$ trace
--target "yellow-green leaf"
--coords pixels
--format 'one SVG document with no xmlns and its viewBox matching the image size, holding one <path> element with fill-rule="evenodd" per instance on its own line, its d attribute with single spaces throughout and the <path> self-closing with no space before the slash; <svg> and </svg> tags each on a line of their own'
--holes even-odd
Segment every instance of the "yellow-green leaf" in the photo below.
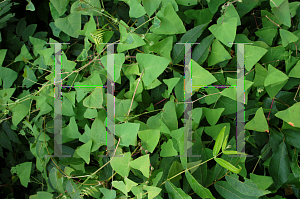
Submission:
<svg viewBox="0 0 300 199">
<path fill-rule="evenodd" d="M 230 163 L 220 158 L 214 158 L 215 161 L 223 167 L 229 170 L 234 173 L 239 173 L 242 169 L 239 165 L 239 168 L 237 168 Z"/>
</svg>

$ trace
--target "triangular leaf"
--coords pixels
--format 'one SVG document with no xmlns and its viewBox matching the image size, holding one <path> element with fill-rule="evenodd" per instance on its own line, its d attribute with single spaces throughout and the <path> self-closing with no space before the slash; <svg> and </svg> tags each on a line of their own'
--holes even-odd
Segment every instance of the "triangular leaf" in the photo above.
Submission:
<svg viewBox="0 0 300 199">
<path fill-rule="evenodd" d="M 149 178 L 150 168 L 150 161 L 149 156 L 151 155 L 147 154 L 142 156 L 141 156 L 134 160 L 129 163 L 130 167 L 134 168 L 135 169 L 140 170 L 145 177 Z"/>
<path fill-rule="evenodd" d="M 235 39 L 237 26 L 237 18 L 233 17 L 224 22 L 220 24 L 215 24 L 208 28 L 213 35 L 225 45 L 231 48 Z M 232 44 L 229 44 L 230 43 Z"/>
<path fill-rule="evenodd" d="M 261 132 L 269 132 L 269 129 L 268 124 L 264 115 L 262 107 L 260 107 L 256 112 L 254 118 L 245 125 L 245 129 L 253 130 Z"/>
</svg>

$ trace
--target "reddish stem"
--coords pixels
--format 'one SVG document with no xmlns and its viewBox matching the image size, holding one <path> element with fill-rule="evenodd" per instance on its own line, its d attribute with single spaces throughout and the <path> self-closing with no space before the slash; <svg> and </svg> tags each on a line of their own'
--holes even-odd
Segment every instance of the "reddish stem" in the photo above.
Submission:
<svg viewBox="0 0 300 199">
<path fill-rule="evenodd" d="M 271 110 L 270 112 L 269 110 L 268 119 L 267 117 L 268 123 L 268 127 L 269 125 L 269 118 Z M 273 98 L 272 103 L 270 109 L 272 109 L 272 106 L 275 98 Z"/>
<path fill-rule="evenodd" d="M 154 105 L 154 106 L 164 101 L 165 100 L 169 98 L 166 98 L 164 99 L 159 102 L 155 104 Z"/>
</svg>

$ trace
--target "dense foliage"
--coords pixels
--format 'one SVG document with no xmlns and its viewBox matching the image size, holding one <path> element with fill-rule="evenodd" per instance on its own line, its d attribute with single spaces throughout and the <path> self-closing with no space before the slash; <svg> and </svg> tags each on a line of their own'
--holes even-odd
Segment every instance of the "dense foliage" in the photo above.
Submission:
<svg viewBox="0 0 300 199">
<path fill-rule="evenodd" d="M 231 199 L 300 198 L 300 172 L 298 156 L 300 145 L 300 65 L 298 49 L 300 38 L 300 2 L 288 0 L 74 0 L 20 0 L 16 1 L 4 0 L 0 4 L 0 100 L 1 106 L 0 153 L 1 159 L 0 192 L 1 198 L 30 198 L 34 199 L 67 198 L 103 198 L 107 199 L 122 198 L 220 198 Z M 124 155 L 124 157 L 98 157 L 106 154 L 107 89 L 91 87 L 62 87 L 62 153 L 71 157 L 50 157 L 54 152 L 54 96 L 55 58 L 54 45 L 57 42 L 70 44 L 62 44 L 62 85 L 107 85 L 107 47 L 104 43 L 115 43 L 115 150 L 114 155 Z M 193 85 L 237 85 L 237 45 L 231 43 L 253 43 L 244 47 L 245 73 L 245 152 L 253 157 L 232 156 L 236 152 L 236 137 L 237 87 L 196 87 L 192 88 L 192 142 L 187 143 L 197 157 L 175 157 L 184 154 L 184 135 L 185 85 L 184 66 L 191 63 Z M 185 64 L 185 46 L 175 43 L 197 43 L 192 46 L 192 61 Z"/>
</svg>

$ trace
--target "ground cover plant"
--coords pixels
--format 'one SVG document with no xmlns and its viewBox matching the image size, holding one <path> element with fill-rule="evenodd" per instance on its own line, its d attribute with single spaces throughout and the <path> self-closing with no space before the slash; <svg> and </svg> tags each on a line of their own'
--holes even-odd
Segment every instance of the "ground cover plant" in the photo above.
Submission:
<svg viewBox="0 0 300 199">
<path fill-rule="evenodd" d="M 66 0 L 14 1 L 4 0 L 0 2 L 0 102 L 1 106 L 0 153 L 1 160 L 0 187 L 1 198 L 29 198 L 33 199 L 68 198 L 99 198 L 103 199 L 128 198 L 216 198 L 235 199 L 300 198 L 300 173 L 298 153 L 300 146 L 300 63 L 299 59 L 300 23 L 300 1 L 283 0 Z M 244 85 L 245 153 L 250 156 L 233 156 L 242 152 L 237 151 L 236 123 L 237 119 L 237 80 L 237 43 L 253 43 L 244 47 Z M 55 46 L 47 43 L 62 43 L 61 60 L 61 85 L 72 85 L 62 87 L 62 153 L 72 157 L 51 157 L 54 153 L 55 79 Z M 107 153 L 108 88 L 104 87 L 86 87 L 82 85 L 108 85 L 108 51 L 106 43 L 115 43 L 114 64 L 115 150 L 112 157 L 98 157 Z M 192 109 L 191 113 L 192 142 L 185 142 L 185 74 L 184 68 L 187 64 L 192 66 L 192 85 L 206 85 L 192 89 Z M 175 43 L 199 43 L 192 45 L 191 62 L 185 64 L 185 46 Z M 192 148 L 193 154 L 202 157 L 184 157 L 185 147 Z M 216 87 L 210 85 L 226 85 L 229 87 Z"/>
</svg>

